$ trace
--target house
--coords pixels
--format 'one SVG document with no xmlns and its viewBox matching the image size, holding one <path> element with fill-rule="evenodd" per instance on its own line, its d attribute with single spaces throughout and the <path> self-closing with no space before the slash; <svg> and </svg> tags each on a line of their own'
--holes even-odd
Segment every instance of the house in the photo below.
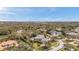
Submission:
<svg viewBox="0 0 79 59">
<path fill-rule="evenodd" d="M 48 33 L 54 36 L 57 36 L 62 35 L 62 32 L 53 30 L 49 31 L 48 32 Z"/>
<path fill-rule="evenodd" d="M 75 30 L 75 32 L 78 32 L 79 34 L 79 28 L 78 26 Z"/>
<path fill-rule="evenodd" d="M 50 40 L 52 40 L 48 37 L 43 36 L 45 35 L 38 35 L 35 37 L 31 38 L 31 40 L 39 40 L 44 43 Z"/>
<path fill-rule="evenodd" d="M 67 34 L 65 35 L 77 36 L 79 34 L 77 32 L 69 31 L 65 32 Z"/>
<path fill-rule="evenodd" d="M 25 31 L 27 30 L 18 30 L 16 33 L 17 38 L 18 36 L 21 37 L 31 37 L 33 34 L 33 32 L 29 30 Z"/>
<path fill-rule="evenodd" d="M 68 32 L 65 32 L 67 38 L 71 39 L 75 39 L 78 38 L 78 33 L 76 32 L 70 31 L 66 31 Z"/>
<path fill-rule="evenodd" d="M 57 27 L 56 30 L 61 31 L 63 29 L 61 27 Z"/>
<path fill-rule="evenodd" d="M 23 30 L 18 30 L 17 33 L 20 33 L 18 34 L 22 33 Z"/>
<path fill-rule="evenodd" d="M 43 32 L 46 32 L 48 30 L 44 29 L 36 29 Z"/>
</svg>

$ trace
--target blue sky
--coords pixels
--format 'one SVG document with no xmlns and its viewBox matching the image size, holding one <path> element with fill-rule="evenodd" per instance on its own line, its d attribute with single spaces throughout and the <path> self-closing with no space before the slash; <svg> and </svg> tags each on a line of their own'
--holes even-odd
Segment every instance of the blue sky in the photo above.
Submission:
<svg viewBox="0 0 79 59">
<path fill-rule="evenodd" d="M 2 7 L 4 8 L 0 8 L 0 21 L 79 21 L 79 8 L 77 7 Z"/>
</svg>

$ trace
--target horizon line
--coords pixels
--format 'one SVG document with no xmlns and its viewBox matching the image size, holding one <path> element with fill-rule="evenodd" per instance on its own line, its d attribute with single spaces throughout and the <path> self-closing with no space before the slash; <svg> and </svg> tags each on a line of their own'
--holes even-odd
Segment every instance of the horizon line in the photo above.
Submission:
<svg viewBox="0 0 79 59">
<path fill-rule="evenodd" d="M 79 22 L 79 21 L 0 21 L 1 22 Z"/>
</svg>

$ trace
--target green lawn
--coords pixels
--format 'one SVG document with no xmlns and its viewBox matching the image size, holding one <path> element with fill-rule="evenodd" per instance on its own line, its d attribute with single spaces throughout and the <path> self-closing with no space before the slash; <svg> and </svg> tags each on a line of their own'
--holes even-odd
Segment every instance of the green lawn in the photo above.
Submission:
<svg viewBox="0 0 79 59">
<path fill-rule="evenodd" d="M 53 46 L 55 47 L 59 45 L 59 43 L 55 41 L 56 42 L 51 42 L 47 44 L 48 49 L 47 47 L 46 49 L 43 47 L 37 45 L 39 44 L 35 43 L 34 44 L 34 49 L 38 51 L 40 51 L 44 50 L 42 51 L 50 49 L 52 45 Z"/>
<path fill-rule="evenodd" d="M 63 48 L 58 51 L 69 51 L 71 50 L 67 50 L 71 48 L 75 50 L 73 51 L 79 51 L 79 47 L 77 47 L 73 45 L 69 46 L 71 47 L 67 47 L 67 49 Z"/>
<path fill-rule="evenodd" d="M 59 42 L 55 42 L 57 41 L 49 43 L 51 44 L 51 46 L 57 47 L 59 44 Z"/>
<path fill-rule="evenodd" d="M 7 38 L 9 36 L 7 35 L 1 35 L 0 38 L 1 39 Z"/>
</svg>

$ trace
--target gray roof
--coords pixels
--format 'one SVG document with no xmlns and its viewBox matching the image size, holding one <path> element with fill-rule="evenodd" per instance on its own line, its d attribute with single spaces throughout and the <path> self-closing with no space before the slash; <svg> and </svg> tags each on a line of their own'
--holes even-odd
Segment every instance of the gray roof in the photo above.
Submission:
<svg viewBox="0 0 79 59">
<path fill-rule="evenodd" d="M 74 32 L 66 32 L 66 34 L 71 35 L 78 35 L 78 33 Z"/>
<path fill-rule="evenodd" d="M 46 39 L 44 35 L 38 35 L 35 37 L 31 38 L 31 40 L 39 39 L 40 40 L 43 42 L 45 42 L 51 39 L 47 38 Z"/>
<path fill-rule="evenodd" d="M 54 31 L 52 30 L 48 32 L 52 35 L 54 34 L 56 35 L 60 35 L 63 34 L 59 31 Z"/>
</svg>

